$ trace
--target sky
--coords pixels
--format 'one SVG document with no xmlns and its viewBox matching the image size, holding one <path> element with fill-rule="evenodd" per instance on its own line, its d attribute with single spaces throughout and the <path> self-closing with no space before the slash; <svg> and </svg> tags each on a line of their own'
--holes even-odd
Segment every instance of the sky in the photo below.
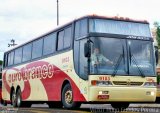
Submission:
<svg viewBox="0 0 160 113">
<path fill-rule="evenodd" d="M 3 53 L 8 50 L 12 48 L 13 47 L 8 47 L 8 43 L 10 43 L 11 39 L 15 39 L 15 43 L 18 45 L 22 44 L 30 40 L 39 36 L 56 28 L 57 26 L 57 22 L 56 18 L 57 12 L 57 0 L 0 0 L 0 60 L 3 60 Z M 153 22 L 157 21 L 160 22 L 160 14 L 156 13 L 160 10 L 159 3 L 160 5 L 160 0 L 59 0 L 59 17 L 60 15 L 59 22 L 60 22 L 59 26 L 60 26 L 68 22 L 85 15 L 91 14 L 95 14 L 105 16 L 114 16 L 119 15 L 117 16 L 127 17 L 135 19 L 149 20 L 151 28 L 153 27 Z"/>
</svg>

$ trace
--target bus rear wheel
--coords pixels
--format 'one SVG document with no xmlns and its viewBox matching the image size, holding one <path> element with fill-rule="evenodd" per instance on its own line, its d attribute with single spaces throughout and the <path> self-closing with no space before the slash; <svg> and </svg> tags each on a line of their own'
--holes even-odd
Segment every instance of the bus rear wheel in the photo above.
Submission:
<svg viewBox="0 0 160 113">
<path fill-rule="evenodd" d="M 16 94 L 17 106 L 17 107 L 21 107 L 22 105 L 21 90 L 19 88 Z"/>
<path fill-rule="evenodd" d="M 64 107 L 65 108 L 70 109 L 74 109 L 72 108 L 76 109 L 74 108 L 79 108 L 81 104 L 82 103 L 74 102 L 73 99 L 73 92 L 70 84 L 66 84 L 63 89 L 62 92 L 62 103 Z"/>
<path fill-rule="evenodd" d="M 12 107 L 17 107 L 17 105 L 16 94 L 14 90 L 13 89 L 11 96 L 11 104 L 14 106 Z"/>
<path fill-rule="evenodd" d="M 122 111 L 129 107 L 129 103 L 125 102 L 127 103 L 123 102 L 118 102 L 120 103 L 117 102 L 115 103 L 111 103 L 111 105 L 113 108 L 119 110 L 117 111 Z"/>
<path fill-rule="evenodd" d="M 7 104 L 6 100 L 1 99 L 1 103 L 3 106 L 7 106 Z"/>
<path fill-rule="evenodd" d="M 21 92 L 21 90 L 19 88 L 16 94 L 16 97 L 17 107 L 31 107 L 32 104 L 30 102 L 26 102 L 22 101 Z"/>
</svg>

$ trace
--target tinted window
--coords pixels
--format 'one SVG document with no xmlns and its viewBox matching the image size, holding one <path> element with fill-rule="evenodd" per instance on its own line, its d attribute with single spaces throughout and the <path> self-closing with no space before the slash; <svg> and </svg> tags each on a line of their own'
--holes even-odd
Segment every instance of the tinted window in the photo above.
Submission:
<svg viewBox="0 0 160 113">
<path fill-rule="evenodd" d="M 58 50 L 62 50 L 63 48 L 63 43 L 64 31 L 62 31 L 58 33 Z"/>
<path fill-rule="evenodd" d="M 15 50 L 14 65 L 15 64 L 21 63 L 22 55 L 22 48 L 19 48 Z"/>
<path fill-rule="evenodd" d="M 43 55 L 46 55 L 54 52 L 55 51 L 56 43 L 56 34 L 54 33 L 55 34 L 51 34 L 45 37 L 44 40 L 43 53 Z"/>
<path fill-rule="evenodd" d="M 87 19 L 85 19 L 81 21 L 81 25 L 80 34 L 81 37 L 86 35 L 88 31 L 87 28 Z"/>
<path fill-rule="evenodd" d="M 23 47 L 23 55 L 22 62 L 23 62 L 27 61 L 31 59 L 31 50 L 32 44 L 30 43 L 26 45 Z"/>
<path fill-rule="evenodd" d="M 75 37 L 76 39 L 79 38 L 80 31 L 79 33 L 80 29 L 80 21 L 78 21 L 77 23 L 76 21 L 75 30 Z"/>
<path fill-rule="evenodd" d="M 128 49 L 130 57 L 129 67 L 130 75 L 141 75 L 141 76 L 143 75 L 148 76 L 155 75 L 154 61 L 153 58 L 152 42 L 151 41 L 147 41 L 133 40 L 127 40 L 128 45 L 129 47 L 129 51 Z"/>
<path fill-rule="evenodd" d="M 15 51 L 13 51 L 9 53 L 8 59 L 8 63 L 9 67 L 11 65 L 13 65 L 14 52 Z"/>
<path fill-rule="evenodd" d="M 140 36 L 151 37 L 150 31 L 149 24 L 140 23 L 123 21 L 112 20 L 102 19 L 91 19 L 90 22 L 90 32 L 106 33 L 113 34 L 131 35 L 136 36 Z"/>
<path fill-rule="evenodd" d="M 116 75 L 114 74 L 122 75 L 126 75 L 127 73 L 127 68 L 126 49 L 124 48 L 126 48 L 125 44 L 126 46 L 125 40 L 121 39 L 111 38 L 102 37 L 96 38 L 98 37 L 95 37 L 91 38 L 92 41 L 93 42 L 91 46 L 91 56 L 90 69 L 90 73 L 93 74 L 97 74 L 95 75 L 102 74 L 107 74 Z"/>
<path fill-rule="evenodd" d="M 71 41 L 71 27 L 67 27 L 69 28 L 65 29 L 64 43 L 64 48 L 70 47 Z"/>
<path fill-rule="evenodd" d="M 42 51 L 43 39 L 38 39 L 40 40 L 37 40 L 33 42 L 32 55 L 32 59 L 37 58 L 42 56 Z"/>
<path fill-rule="evenodd" d="M 87 24 L 87 19 L 82 20 L 78 21 L 77 20 L 75 27 L 75 37 L 76 39 L 84 36 L 87 34 L 88 30 L 87 27 L 88 29 Z"/>
<path fill-rule="evenodd" d="M 4 67 L 8 66 L 8 53 L 4 55 L 4 63 L 3 65 Z"/>
</svg>

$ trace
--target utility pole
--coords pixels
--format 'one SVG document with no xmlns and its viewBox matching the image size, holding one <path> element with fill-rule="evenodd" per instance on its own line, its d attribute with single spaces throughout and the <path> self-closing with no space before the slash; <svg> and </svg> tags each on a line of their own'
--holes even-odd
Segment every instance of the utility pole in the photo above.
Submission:
<svg viewBox="0 0 160 113">
<path fill-rule="evenodd" d="M 15 44 L 15 40 L 13 39 L 11 39 L 11 43 L 8 44 L 8 47 L 14 46 L 18 44 Z"/>
<path fill-rule="evenodd" d="M 59 0 L 57 0 L 57 27 L 59 24 Z"/>
</svg>

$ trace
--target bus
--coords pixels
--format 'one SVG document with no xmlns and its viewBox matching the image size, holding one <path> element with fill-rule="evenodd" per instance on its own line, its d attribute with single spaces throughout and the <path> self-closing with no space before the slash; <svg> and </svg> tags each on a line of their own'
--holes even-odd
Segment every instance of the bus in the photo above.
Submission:
<svg viewBox="0 0 160 113">
<path fill-rule="evenodd" d="M 68 109 L 77 108 L 83 103 L 98 104 L 104 104 L 109 103 L 114 108 L 127 108 L 130 103 L 151 102 L 155 102 L 156 96 L 156 82 L 155 59 L 153 43 L 148 21 L 135 20 L 127 18 L 117 17 L 109 17 L 94 15 L 89 15 L 77 19 L 65 25 L 60 27 L 10 50 L 4 53 L 4 59 L 2 77 L 2 97 L 4 101 L 10 101 L 14 107 L 29 107 L 34 103 L 47 103 L 52 108 L 59 108 L 63 107 Z M 95 55 L 99 56 L 99 62 L 97 58 L 97 62 Z"/>
</svg>

